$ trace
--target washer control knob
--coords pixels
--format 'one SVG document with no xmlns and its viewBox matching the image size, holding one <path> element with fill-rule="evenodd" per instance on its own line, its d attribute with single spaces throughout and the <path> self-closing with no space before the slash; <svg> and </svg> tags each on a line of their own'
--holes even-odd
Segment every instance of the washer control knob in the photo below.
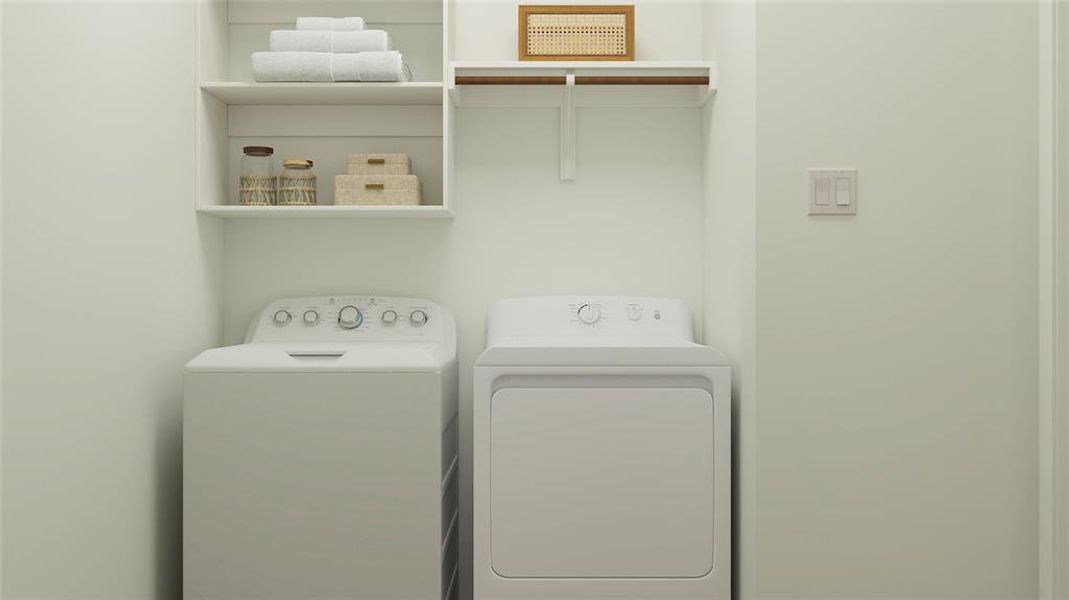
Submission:
<svg viewBox="0 0 1069 600">
<path fill-rule="evenodd" d="M 423 326 L 428 320 L 428 316 L 426 312 L 420 309 L 416 309 L 411 312 L 409 316 L 409 321 L 412 326 L 419 327 Z"/>
<path fill-rule="evenodd" d="M 357 329 L 363 322 L 364 317 L 362 312 L 355 306 L 351 305 L 346 305 L 339 310 L 338 317 L 338 322 L 339 326 L 345 329 Z"/>
<path fill-rule="evenodd" d="M 589 304 L 583 304 L 577 311 L 577 316 L 582 323 L 590 325 L 597 323 L 603 317 L 599 307 Z"/>
<path fill-rule="evenodd" d="M 396 323 L 398 319 L 399 315 L 394 309 L 388 309 L 383 312 L 381 316 L 381 320 L 384 324 L 388 325 L 392 325 Z"/>
<path fill-rule="evenodd" d="M 318 311 L 314 309 L 307 309 L 303 314 L 303 321 L 308 325 L 314 325 L 318 323 L 320 319 L 320 316 Z"/>
<path fill-rule="evenodd" d="M 288 310 L 284 309 L 280 309 L 274 313 L 273 317 L 273 321 L 276 325 L 281 326 L 287 325 L 291 322 L 292 318 L 292 314 Z"/>
</svg>

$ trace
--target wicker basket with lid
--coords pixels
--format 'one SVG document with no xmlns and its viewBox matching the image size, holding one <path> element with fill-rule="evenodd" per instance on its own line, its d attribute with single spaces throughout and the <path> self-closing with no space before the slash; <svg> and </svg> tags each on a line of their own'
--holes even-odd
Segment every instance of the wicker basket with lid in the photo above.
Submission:
<svg viewBox="0 0 1069 600">
<path fill-rule="evenodd" d="M 317 177 L 312 169 L 314 161 L 305 159 L 288 159 L 283 161 L 283 171 L 279 178 L 277 205 L 296 206 L 317 205 Z"/>
</svg>

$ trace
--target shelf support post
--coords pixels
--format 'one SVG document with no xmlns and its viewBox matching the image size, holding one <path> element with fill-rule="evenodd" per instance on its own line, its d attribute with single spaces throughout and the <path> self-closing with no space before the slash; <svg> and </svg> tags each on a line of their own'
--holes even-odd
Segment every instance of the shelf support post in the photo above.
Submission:
<svg viewBox="0 0 1069 600">
<path fill-rule="evenodd" d="M 561 130 L 560 135 L 560 177 L 562 181 L 574 181 L 576 177 L 576 117 L 574 93 L 575 85 L 575 78 L 574 71 L 568 70 L 566 76 L 566 80 L 562 93 L 560 121 Z"/>
</svg>

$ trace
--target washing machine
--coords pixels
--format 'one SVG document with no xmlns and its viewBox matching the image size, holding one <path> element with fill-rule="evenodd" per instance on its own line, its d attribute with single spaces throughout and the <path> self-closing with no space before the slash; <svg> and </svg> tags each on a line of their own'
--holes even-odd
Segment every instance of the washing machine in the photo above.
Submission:
<svg viewBox="0 0 1069 600">
<path fill-rule="evenodd" d="M 487 348 L 475 364 L 473 386 L 473 580 L 475 600 L 680 599 L 730 599 L 730 436 L 730 367 L 719 350 L 694 343 L 691 313 L 682 301 L 661 298 L 576 296 L 515 299 L 495 303 L 488 316 Z"/>
<path fill-rule="evenodd" d="M 205 351 L 187 365 L 185 374 L 183 496 L 183 592 L 186 599 L 448 599 L 454 595 L 457 570 L 457 393 L 454 320 L 449 311 L 427 300 L 367 295 L 287 298 L 270 303 L 252 321 L 244 344 Z"/>
</svg>

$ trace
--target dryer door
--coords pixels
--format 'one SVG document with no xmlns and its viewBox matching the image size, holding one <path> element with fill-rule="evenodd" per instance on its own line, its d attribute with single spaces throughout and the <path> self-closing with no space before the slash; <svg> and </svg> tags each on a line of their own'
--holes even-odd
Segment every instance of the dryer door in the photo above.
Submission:
<svg viewBox="0 0 1069 600">
<path fill-rule="evenodd" d="M 713 398 L 707 390 L 695 388 L 505 388 L 493 394 L 491 409 L 491 564 L 498 576 L 516 578 L 697 578 L 710 573 L 713 562 Z"/>
</svg>

